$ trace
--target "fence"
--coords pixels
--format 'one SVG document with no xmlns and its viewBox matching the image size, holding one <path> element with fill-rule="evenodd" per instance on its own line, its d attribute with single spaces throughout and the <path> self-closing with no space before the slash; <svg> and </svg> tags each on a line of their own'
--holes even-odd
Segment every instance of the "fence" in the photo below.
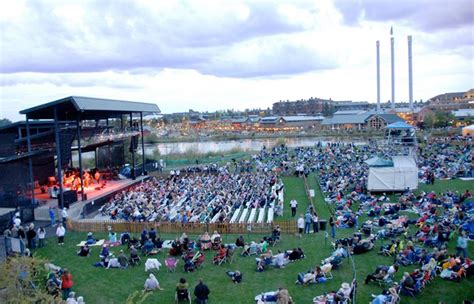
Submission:
<svg viewBox="0 0 474 304">
<path fill-rule="evenodd" d="M 24 242 L 21 238 L 16 238 L 1 236 L 0 239 L 0 262 L 4 262 L 8 256 L 12 254 L 12 253 L 16 253 L 23 254 L 26 248 L 26 244 Z"/>
<path fill-rule="evenodd" d="M 161 233 L 180 233 L 185 232 L 189 234 L 201 234 L 205 231 L 217 231 L 222 234 L 270 234 L 275 226 L 279 225 L 282 233 L 293 234 L 297 232 L 296 222 L 292 221 L 276 221 L 271 224 L 241 224 L 219 223 L 186 223 L 188 224 L 165 222 L 132 222 L 124 221 L 102 220 L 93 221 L 89 220 L 68 220 L 68 228 L 73 231 L 82 232 L 104 232 L 108 230 L 108 227 L 117 232 L 128 231 L 132 233 L 140 233 L 145 229 L 149 229 L 153 227 Z"/>
</svg>

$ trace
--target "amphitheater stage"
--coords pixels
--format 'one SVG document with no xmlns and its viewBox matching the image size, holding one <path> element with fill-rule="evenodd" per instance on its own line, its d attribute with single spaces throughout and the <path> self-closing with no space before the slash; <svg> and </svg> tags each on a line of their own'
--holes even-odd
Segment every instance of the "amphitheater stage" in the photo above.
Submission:
<svg viewBox="0 0 474 304">
<path fill-rule="evenodd" d="M 94 184 L 84 189 L 87 199 L 83 201 L 80 200 L 81 196 L 79 192 L 78 197 L 78 201 L 70 205 L 68 210 L 68 214 L 70 218 L 78 219 L 83 217 L 83 210 L 84 206 L 91 206 L 95 204 L 102 205 L 104 201 L 109 199 L 109 198 L 122 190 L 139 183 L 150 177 L 148 176 L 139 176 L 134 180 L 128 179 L 113 181 L 107 181 L 105 188 L 96 188 L 98 184 Z M 49 221 L 49 207 L 53 207 L 56 213 L 56 219 L 60 218 L 60 212 L 58 206 L 58 198 L 50 198 L 49 193 L 42 193 L 39 189 L 35 191 L 35 197 L 39 204 L 39 205 L 35 210 L 35 220 L 43 221 Z"/>
</svg>

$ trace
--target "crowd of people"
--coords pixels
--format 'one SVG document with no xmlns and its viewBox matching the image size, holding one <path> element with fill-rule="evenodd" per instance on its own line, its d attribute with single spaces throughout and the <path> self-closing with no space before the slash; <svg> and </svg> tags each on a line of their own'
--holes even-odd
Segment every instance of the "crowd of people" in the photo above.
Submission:
<svg viewBox="0 0 474 304">
<path fill-rule="evenodd" d="M 144 222 L 165 221 L 184 223 L 207 223 L 214 219 L 218 222 L 229 222 L 234 212 L 241 208 L 262 208 L 274 206 L 276 215 L 281 215 L 283 208 L 277 198 L 282 185 L 279 174 L 291 174 L 308 177 L 312 171 L 316 174 L 324 195 L 333 212 L 329 222 L 335 251 L 318 265 L 304 272 L 298 273 L 296 282 L 305 285 L 324 282 L 332 276 L 331 270 L 340 266 L 343 259 L 353 254 L 362 254 L 373 249 L 378 238 L 387 239 L 387 244 L 381 247 L 379 253 L 393 258 L 393 264 L 379 266 L 365 278 L 364 283 L 378 282 L 386 290 L 380 295 L 374 296 L 373 303 L 383 303 L 402 294 L 413 296 L 429 285 L 435 276 L 458 282 L 464 277 L 474 275 L 474 267 L 468 256 L 468 240 L 474 238 L 473 219 L 474 204 L 469 202 L 472 197 L 471 189 L 458 193 L 447 189 L 442 192 L 415 192 L 409 189 L 396 196 L 370 194 L 366 188 L 368 172 L 367 160 L 377 155 L 390 155 L 390 149 L 371 142 L 368 146 L 338 143 L 325 145 L 318 143 L 313 147 L 290 149 L 283 145 L 270 149 L 264 148 L 249 161 L 233 163 L 234 171 L 228 166 L 198 166 L 174 171 L 167 177 L 153 177 L 117 195 L 100 209 L 101 214 L 110 218 Z M 205 233 L 192 241 L 185 233 L 171 242 L 167 252 L 171 267 L 183 259 L 183 272 L 198 271 L 207 250 L 216 250 L 212 262 L 219 264 L 231 258 L 236 248 L 242 248 L 242 256 L 256 255 L 256 271 L 263 272 L 269 267 L 284 268 L 291 262 L 306 257 L 302 249 L 277 250 L 269 248 L 280 241 L 280 230 L 256 242 L 245 242 L 242 235 L 233 244 L 224 244 L 219 233 Z M 420 182 L 433 184 L 435 180 L 472 176 L 473 151 L 469 143 L 455 144 L 445 140 L 436 140 L 417 150 Z M 121 249 L 115 257 L 107 244 L 102 246 L 96 266 L 125 269 L 140 264 L 140 255 L 148 257 L 164 250 L 162 242 L 155 229 L 143 230 L 138 240 L 126 232 L 119 237 L 109 230 L 109 242 L 127 245 L 128 255 Z M 31 249 L 44 245 L 45 232 L 43 226 L 38 229 L 31 225 L 25 230 L 17 222 L 7 234 L 24 238 Z M 309 207 L 297 220 L 300 234 L 318 231 L 318 214 Z M 67 298 L 71 297 L 70 303 L 79 303 L 79 298 L 71 296 L 72 278 L 65 269 L 61 271 L 61 283 L 57 284 L 58 274 L 51 276 L 51 284 L 55 283 Z M 344 283 L 339 290 L 314 299 L 315 304 L 350 298 L 354 284 Z M 176 286 L 176 299 L 191 299 L 189 285 L 183 277 Z M 197 302 L 205 304 L 210 291 L 201 279 L 194 291 Z M 146 291 L 163 290 L 156 276 L 152 272 L 143 284 Z M 89 234 L 85 243 L 76 254 L 82 257 L 90 256 L 90 245 L 96 240 Z M 353 237 L 336 239 L 335 229 L 353 228 L 357 231 Z M 401 267 L 417 265 L 413 272 L 405 272 L 400 282 L 395 282 L 394 276 Z M 225 272 L 234 284 L 242 283 L 243 275 L 239 270 Z M 63 245 L 66 231 L 63 223 L 58 223 L 56 230 L 59 245 Z M 456 237 L 456 252 L 448 252 L 447 242 Z M 289 205 L 294 218 L 297 213 L 297 202 L 293 199 Z M 290 296 L 281 290 L 273 293 L 274 298 Z M 359 223 L 360 217 L 368 217 L 367 221 Z"/>
<path fill-rule="evenodd" d="M 276 183 L 281 184 L 276 175 L 271 172 L 261 172 L 257 174 L 247 172 L 235 174 L 230 173 L 225 169 L 213 174 L 205 174 L 189 173 L 159 178 L 155 176 L 132 188 L 118 194 L 100 209 L 101 214 L 108 216 L 112 219 L 122 219 L 132 221 L 165 221 L 186 223 L 228 222 L 235 211 L 241 208 L 264 208 L 273 205 L 278 197 Z"/>
</svg>

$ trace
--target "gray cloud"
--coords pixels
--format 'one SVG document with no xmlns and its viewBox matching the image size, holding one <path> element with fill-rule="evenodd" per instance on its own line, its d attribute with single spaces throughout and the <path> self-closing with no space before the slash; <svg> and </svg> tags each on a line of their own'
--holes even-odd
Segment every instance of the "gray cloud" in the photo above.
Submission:
<svg viewBox="0 0 474 304">
<path fill-rule="evenodd" d="M 259 46 L 257 50 L 243 48 L 240 52 L 248 55 L 234 56 L 231 51 L 222 53 L 222 55 L 214 57 L 210 63 L 196 68 L 205 73 L 219 76 L 240 77 L 259 77 L 269 75 L 299 74 L 315 70 L 322 70 L 334 68 L 338 66 L 338 62 L 333 57 L 318 53 L 317 50 L 298 43 L 287 37 L 274 37 L 260 40 L 259 41 Z"/>
<path fill-rule="evenodd" d="M 344 20 L 347 24 L 355 24 L 362 20 L 378 21 L 385 22 L 385 21 L 402 22 L 426 32 L 431 32 L 462 27 L 472 27 L 474 15 L 474 5 L 472 0 L 455 0 L 451 1 L 443 0 L 361 0 L 355 1 L 339 0 L 335 0 L 335 7 L 342 13 Z"/>
<path fill-rule="evenodd" d="M 84 10 L 84 15 L 76 20 L 67 16 L 61 17 L 54 2 L 34 1 L 28 2 L 28 7 L 21 22 L 0 22 L 3 32 L 3 58 L 9 58 L 1 61 L 0 72 L 5 73 L 32 72 L 57 73 L 97 72 L 110 70 L 119 71 L 134 69 L 195 68 L 204 73 L 235 77 L 239 75 L 250 75 L 290 74 L 329 66 L 317 63 L 319 59 L 317 53 L 311 53 L 304 49 L 299 51 L 281 41 L 277 52 L 268 56 L 260 56 L 251 66 L 250 62 L 230 65 L 222 58 L 221 54 L 237 54 L 237 49 L 250 40 L 290 33 L 305 31 L 304 25 L 288 21 L 281 13 L 272 1 L 251 1 L 235 4 L 241 6 L 207 7 L 197 2 L 178 3 L 176 7 L 167 7 L 167 1 L 159 2 L 162 7 L 150 8 L 142 5 L 137 1 L 98 1 L 78 2 Z M 295 65 L 290 65 L 288 59 L 299 53 L 303 52 L 308 63 L 299 62 Z M 298 5 L 306 6 L 311 1 L 298 1 Z M 237 62 L 239 58 L 228 58 Z M 74 2 L 58 2 L 69 4 Z"/>
<path fill-rule="evenodd" d="M 120 89 L 138 89 L 143 87 L 140 84 L 124 77 L 127 74 L 111 75 L 106 76 L 100 73 L 90 73 L 86 74 L 78 73 L 61 74 L 57 73 L 53 74 L 39 73 L 11 73 L 9 74 L 3 74 L 0 80 L 0 85 L 3 87 L 13 87 L 19 85 L 45 85 L 50 84 L 56 86 L 66 86 L 75 88 L 88 87 L 104 87 Z"/>
</svg>

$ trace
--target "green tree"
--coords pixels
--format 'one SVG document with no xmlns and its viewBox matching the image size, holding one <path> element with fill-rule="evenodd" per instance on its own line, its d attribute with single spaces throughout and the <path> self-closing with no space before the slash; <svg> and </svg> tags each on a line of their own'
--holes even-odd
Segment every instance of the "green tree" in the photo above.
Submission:
<svg viewBox="0 0 474 304">
<path fill-rule="evenodd" d="M 434 114 L 432 113 L 427 113 L 425 116 L 423 121 L 424 123 L 425 128 L 433 128 L 435 124 L 436 118 Z"/>
<path fill-rule="evenodd" d="M 35 257 L 14 257 L 9 259 L 5 262 L 0 264 L 0 303 L 55 303 L 53 297 L 46 292 L 46 270 L 44 266 L 46 261 Z"/>
<path fill-rule="evenodd" d="M 437 111 L 434 116 L 435 121 L 434 122 L 434 126 L 438 128 L 446 127 L 452 124 L 455 118 L 453 114 L 451 113 L 446 113 L 441 111 Z"/>
</svg>

